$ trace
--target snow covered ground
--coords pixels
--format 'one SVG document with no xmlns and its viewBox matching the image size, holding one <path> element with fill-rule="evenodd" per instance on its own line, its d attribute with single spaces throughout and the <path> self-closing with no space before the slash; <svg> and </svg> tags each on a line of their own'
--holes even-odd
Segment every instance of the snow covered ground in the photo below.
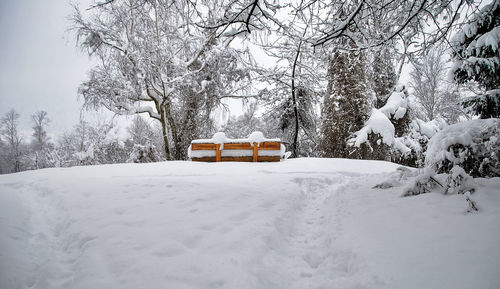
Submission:
<svg viewBox="0 0 500 289">
<path fill-rule="evenodd" d="M 297 159 L 276 163 L 215 163 L 169 162 L 145 164 L 128 164 L 48 169 L 0 176 L 0 289 L 31 288 L 107 288 L 239 288 L 341 288 L 477 288 L 500 288 L 500 178 L 479 180 L 479 190 L 472 196 L 480 208 L 480 213 L 465 214 L 467 206 L 463 195 L 445 195 L 434 193 L 404 198 L 400 197 L 402 186 L 411 180 L 402 181 L 401 186 L 387 189 L 371 189 L 374 185 L 397 176 L 396 165 L 388 162 L 332 159 Z"/>
</svg>

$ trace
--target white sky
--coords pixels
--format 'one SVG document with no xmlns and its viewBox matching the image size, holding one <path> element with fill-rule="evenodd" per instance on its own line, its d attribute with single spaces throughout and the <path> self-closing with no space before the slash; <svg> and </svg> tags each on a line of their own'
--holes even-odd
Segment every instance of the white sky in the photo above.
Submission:
<svg viewBox="0 0 500 289">
<path fill-rule="evenodd" d="M 81 103 L 77 102 L 77 89 L 79 85 L 85 78 L 90 66 L 90 59 L 76 48 L 73 35 L 66 32 L 69 25 L 67 17 L 71 11 L 68 0 L 46 0 L 42 1 L 22 0 L 0 0 L 0 115 L 14 107 L 21 115 L 21 130 L 31 130 L 30 115 L 39 110 L 46 110 L 51 121 L 48 131 L 58 134 L 70 129 L 79 119 Z"/>
</svg>

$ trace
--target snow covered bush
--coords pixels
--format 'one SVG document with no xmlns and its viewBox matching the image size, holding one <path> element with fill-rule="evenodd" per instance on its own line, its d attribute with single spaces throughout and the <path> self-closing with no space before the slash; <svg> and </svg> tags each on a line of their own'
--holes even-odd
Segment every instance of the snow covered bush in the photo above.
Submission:
<svg viewBox="0 0 500 289">
<path fill-rule="evenodd" d="M 398 138 L 399 142 L 409 149 L 410 149 L 410 152 L 405 154 L 400 150 L 393 151 L 393 161 L 407 165 L 419 167 L 424 167 L 424 154 L 427 148 L 427 145 L 430 139 L 439 131 L 447 125 L 442 119 L 436 119 L 426 122 L 419 119 L 414 119 L 410 124 L 408 134 Z"/>
<path fill-rule="evenodd" d="M 500 176 L 500 165 L 499 161 L 500 143 L 499 137 L 500 133 L 500 119 L 486 119 L 484 120 L 472 120 L 448 126 L 436 134 L 429 142 L 426 154 L 426 165 L 436 170 L 436 172 L 450 172 L 456 166 L 460 166 L 465 172 L 473 177 L 491 177 Z"/>
<path fill-rule="evenodd" d="M 155 146 L 151 144 L 142 145 L 138 144 L 135 144 L 129 158 L 126 162 L 141 163 L 156 162 L 160 160 L 158 157 L 159 153 L 157 151 Z"/>
<path fill-rule="evenodd" d="M 500 161 L 499 157 L 500 147 L 499 135 L 500 135 L 500 119 L 479 119 L 477 120 L 472 120 L 448 126 L 435 134 L 429 141 L 427 150 L 425 154 L 426 159 L 425 161 L 426 167 L 423 174 L 418 177 L 412 185 L 405 189 L 403 196 L 422 194 L 430 191 L 437 184 L 443 187 L 443 194 L 451 194 L 471 192 L 475 191 L 475 185 L 473 177 L 496 177 L 500 176 Z M 445 184 L 441 184 L 436 178 L 439 173 L 447 174 L 444 177 Z"/>
</svg>

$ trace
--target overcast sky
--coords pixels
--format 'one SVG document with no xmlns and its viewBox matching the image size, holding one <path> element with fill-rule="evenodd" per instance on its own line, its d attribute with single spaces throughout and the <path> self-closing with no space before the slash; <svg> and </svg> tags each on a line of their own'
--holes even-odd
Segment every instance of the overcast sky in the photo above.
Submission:
<svg viewBox="0 0 500 289">
<path fill-rule="evenodd" d="M 59 134 L 71 128 L 79 119 L 81 103 L 77 101 L 77 87 L 85 78 L 90 66 L 90 59 L 76 48 L 73 35 L 66 32 L 69 24 L 67 17 L 72 10 L 67 0 L 46 0 L 42 1 L 24 0 L 0 0 L 0 111 L 2 115 L 13 107 L 21 114 L 21 126 L 23 130 L 31 130 L 30 115 L 39 110 L 46 110 L 51 121 L 49 129 L 52 133 Z M 87 1 L 81 5 L 86 5 Z"/>
</svg>

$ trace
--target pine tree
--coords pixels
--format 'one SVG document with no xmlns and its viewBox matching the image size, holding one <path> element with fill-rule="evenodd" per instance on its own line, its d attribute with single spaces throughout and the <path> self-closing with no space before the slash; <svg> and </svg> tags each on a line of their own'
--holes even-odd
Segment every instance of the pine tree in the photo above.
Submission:
<svg viewBox="0 0 500 289">
<path fill-rule="evenodd" d="M 464 102 L 464 106 L 480 116 L 482 118 L 500 117 L 500 53 L 499 49 L 500 43 L 500 1 L 493 0 L 491 4 L 484 6 L 479 12 L 474 15 L 469 24 L 463 26 L 460 32 L 456 34 L 451 42 L 454 52 L 452 56 L 455 62 L 453 72 L 454 78 L 456 82 L 462 84 L 471 81 L 477 82 L 486 92 L 470 98 Z"/>
<path fill-rule="evenodd" d="M 393 58 L 390 51 L 388 47 L 383 47 L 374 52 L 373 60 L 372 71 L 372 84 L 376 99 L 375 108 L 381 108 L 386 102 L 388 97 L 389 97 L 395 86 L 397 81 L 396 77 L 396 73 L 393 61 Z"/>
<path fill-rule="evenodd" d="M 335 51 L 329 61 L 327 94 L 324 99 L 322 111 L 322 117 L 323 121 L 321 130 L 322 134 L 322 139 L 320 145 L 324 157 L 363 158 L 367 155 L 367 150 L 357 150 L 353 153 L 349 152 L 353 150 L 347 145 L 347 141 L 352 134 L 362 128 L 369 113 L 369 108 L 366 85 L 365 64 L 365 57 L 362 52 L 346 51 Z"/>
</svg>

